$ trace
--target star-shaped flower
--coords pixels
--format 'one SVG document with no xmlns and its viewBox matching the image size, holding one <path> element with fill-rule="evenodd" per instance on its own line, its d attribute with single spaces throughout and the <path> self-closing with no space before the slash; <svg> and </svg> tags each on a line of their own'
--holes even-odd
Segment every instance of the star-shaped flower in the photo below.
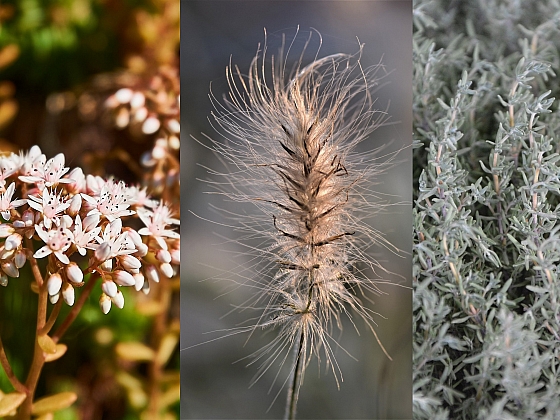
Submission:
<svg viewBox="0 0 560 420">
<path fill-rule="evenodd" d="M 70 183 L 75 182 L 71 179 L 61 178 L 67 173 L 69 168 L 64 166 L 65 162 L 64 154 L 60 153 L 42 164 L 42 159 L 38 159 L 33 162 L 30 173 L 27 175 L 20 176 L 19 179 L 28 183 L 36 183 L 39 189 L 42 189 L 46 187 L 51 187 L 60 183 Z"/>
<path fill-rule="evenodd" d="M 167 244 L 163 238 L 166 237 L 176 239 L 180 238 L 180 234 L 171 230 L 166 230 L 166 226 L 170 224 L 180 224 L 179 220 L 171 217 L 171 210 L 162 202 L 160 202 L 159 206 L 152 211 L 146 210 L 138 211 L 139 218 L 143 221 L 146 227 L 141 229 L 137 232 L 141 235 L 145 235 L 152 236 L 157 242 L 161 248 L 167 250 Z"/>
<path fill-rule="evenodd" d="M 65 210 L 70 206 L 70 202 L 65 199 L 59 192 L 57 196 L 56 191 L 50 192 L 46 187 L 42 193 L 42 197 L 38 197 L 33 195 L 30 195 L 27 201 L 30 207 L 39 212 L 43 215 L 43 223 L 46 228 L 50 230 L 53 220 L 58 226 L 59 213 Z"/>
<path fill-rule="evenodd" d="M 112 180 L 107 180 L 102 186 L 97 197 L 92 197 L 86 194 L 82 194 L 82 197 L 89 203 L 96 207 L 88 213 L 88 216 L 94 214 L 99 214 L 106 217 L 111 222 L 120 217 L 128 216 L 136 213 L 128 208 L 131 204 L 128 190 L 123 181 L 116 183 Z"/>
<path fill-rule="evenodd" d="M 99 215 L 95 215 L 87 216 L 82 223 L 80 215 L 76 215 L 73 232 L 74 238 L 74 242 L 80 255 L 85 256 L 87 247 L 88 248 L 92 249 L 96 247 L 92 247 L 94 240 L 99 240 L 98 235 L 101 230 L 101 227 L 97 226 L 100 220 Z"/>
<path fill-rule="evenodd" d="M 0 211 L 3 217 L 6 221 L 10 220 L 10 210 L 23 205 L 29 201 L 25 199 L 13 200 L 12 202 L 12 197 L 14 193 L 15 189 L 15 183 L 11 183 L 7 189 L 4 193 L 0 193 Z"/>
<path fill-rule="evenodd" d="M 69 257 L 63 253 L 71 246 L 74 238 L 71 231 L 65 227 L 65 223 L 61 223 L 61 226 L 54 229 L 47 230 L 46 231 L 42 225 L 36 225 L 35 229 L 40 238 L 47 244 L 34 253 L 34 258 L 42 258 L 51 254 L 52 253 L 64 264 L 69 264 Z"/>
</svg>

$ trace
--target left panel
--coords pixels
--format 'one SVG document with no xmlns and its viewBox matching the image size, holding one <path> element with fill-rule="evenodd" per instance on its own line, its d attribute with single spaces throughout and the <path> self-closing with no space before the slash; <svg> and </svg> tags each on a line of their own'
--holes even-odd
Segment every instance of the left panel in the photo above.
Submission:
<svg viewBox="0 0 560 420">
<path fill-rule="evenodd" d="M 50 419 L 87 420 L 179 418 L 179 322 L 180 208 L 179 171 L 180 95 L 179 72 L 180 2 L 176 0 L 123 2 L 117 1 L 9 0 L 0 4 L 0 419 Z"/>
</svg>

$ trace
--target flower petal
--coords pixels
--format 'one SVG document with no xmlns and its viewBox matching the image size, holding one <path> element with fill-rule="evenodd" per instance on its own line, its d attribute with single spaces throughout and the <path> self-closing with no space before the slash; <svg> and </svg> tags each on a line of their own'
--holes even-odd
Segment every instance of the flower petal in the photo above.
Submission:
<svg viewBox="0 0 560 420">
<path fill-rule="evenodd" d="M 53 252 L 52 251 L 49 247 L 45 245 L 34 253 L 33 257 L 39 259 L 49 255 Z"/>
</svg>

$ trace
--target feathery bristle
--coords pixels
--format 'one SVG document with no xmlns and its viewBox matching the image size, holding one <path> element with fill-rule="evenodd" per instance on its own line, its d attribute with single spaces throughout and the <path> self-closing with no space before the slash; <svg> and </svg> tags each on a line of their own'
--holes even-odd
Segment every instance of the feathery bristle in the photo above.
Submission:
<svg viewBox="0 0 560 420">
<path fill-rule="evenodd" d="M 336 54 L 317 59 L 319 50 L 310 64 L 303 66 L 303 55 L 313 37 L 311 33 L 295 66 L 289 72 L 287 61 L 294 42 L 284 51 L 285 41 L 277 57 L 272 57 L 272 69 L 266 67 L 266 47 L 254 57 L 247 77 L 230 64 L 225 71 L 230 91 L 222 103 L 211 95 L 215 110 L 216 129 L 224 134 L 226 143 L 213 142 L 215 151 L 235 170 L 222 174 L 228 186 L 222 192 L 233 201 L 253 203 L 258 209 L 258 213 L 239 217 L 240 226 L 252 237 L 263 235 L 267 244 L 258 250 L 269 262 L 267 275 L 259 275 L 256 281 L 259 292 L 247 306 L 263 309 L 252 329 L 278 326 L 278 335 L 270 344 L 252 355 L 260 364 L 255 380 L 260 378 L 275 361 L 285 362 L 290 348 L 295 348 L 291 392 L 297 395 L 307 365 L 313 355 L 323 353 L 338 383 L 340 375 L 331 348 L 333 323 L 341 329 L 341 315 L 356 311 L 374 333 L 372 312 L 364 306 L 354 290 L 378 292 L 375 282 L 356 270 L 360 264 L 368 268 L 370 276 L 379 266 L 368 252 L 375 242 L 390 247 L 381 233 L 361 221 L 384 203 L 372 202 L 371 184 L 374 177 L 391 165 L 391 157 L 379 162 L 375 150 L 365 154 L 356 152 L 355 147 L 388 119 L 386 112 L 375 110 L 372 92 L 386 73 L 382 63 L 364 70 L 360 63 L 362 44 L 356 55 Z"/>
</svg>

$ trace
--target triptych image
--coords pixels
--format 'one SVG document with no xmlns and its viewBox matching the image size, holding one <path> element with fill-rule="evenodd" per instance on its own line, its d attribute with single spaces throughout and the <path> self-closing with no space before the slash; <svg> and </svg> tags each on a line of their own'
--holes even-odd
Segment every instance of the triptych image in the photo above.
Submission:
<svg viewBox="0 0 560 420">
<path fill-rule="evenodd" d="M 560 420 L 560 132 L 560 6 L 559 2 L 403 0 L 6 0 L 0 8 L 0 420 L 74 420 L 277 419 Z"/>
</svg>

